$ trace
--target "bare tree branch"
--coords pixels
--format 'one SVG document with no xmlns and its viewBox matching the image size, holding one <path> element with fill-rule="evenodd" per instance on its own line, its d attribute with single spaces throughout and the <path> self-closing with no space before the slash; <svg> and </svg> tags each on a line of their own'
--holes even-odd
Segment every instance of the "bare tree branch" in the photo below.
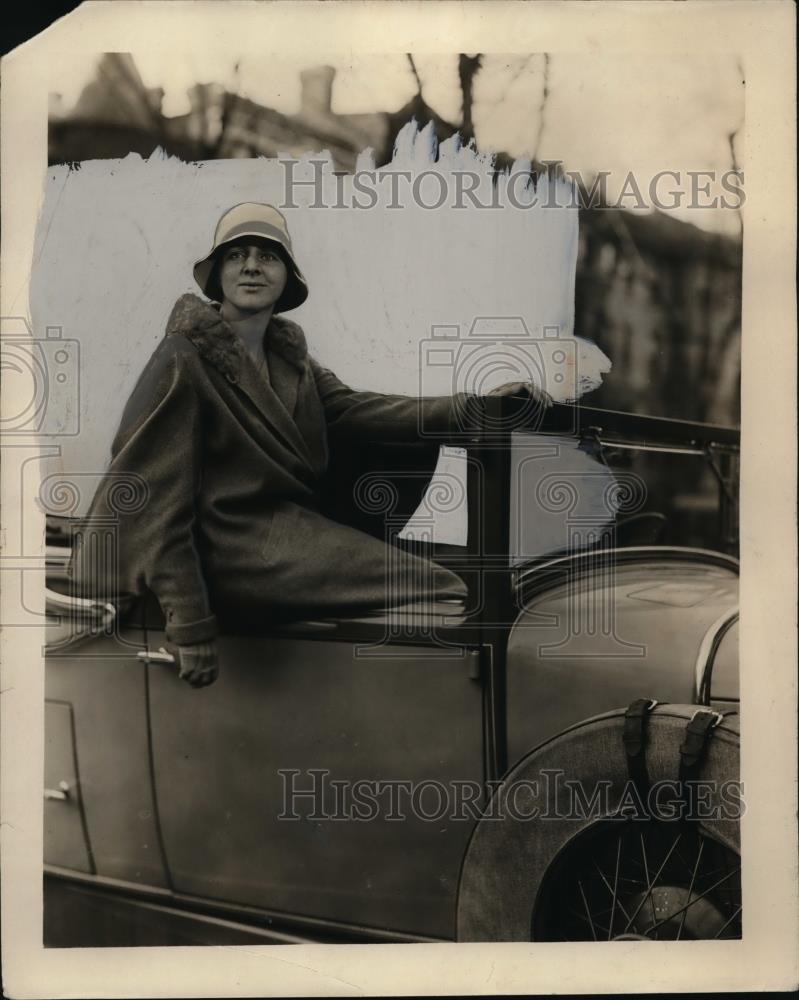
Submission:
<svg viewBox="0 0 799 1000">
<path fill-rule="evenodd" d="M 473 106 L 473 84 L 474 78 L 480 68 L 482 61 L 482 54 L 471 56 L 461 53 L 458 60 L 458 70 L 462 96 L 462 119 L 461 132 L 463 139 L 467 143 L 474 139 L 474 128 L 472 112 Z"/>
<path fill-rule="evenodd" d="M 744 117 L 743 114 L 738 124 L 734 129 L 727 133 L 727 141 L 729 146 L 731 163 L 732 169 L 736 174 L 740 173 L 739 167 L 735 150 L 735 140 L 744 123 Z M 742 85 L 745 86 L 745 76 L 743 66 L 738 59 L 737 66 Z M 743 235 L 743 218 L 740 204 L 736 210 L 739 222 L 741 235 Z"/>
<path fill-rule="evenodd" d="M 538 110 L 538 127 L 532 150 L 532 161 L 537 160 L 541 141 L 545 125 L 545 116 L 546 106 L 549 95 L 549 73 L 550 57 L 548 53 L 544 53 L 543 78 L 542 92 L 541 99 Z"/>
<path fill-rule="evenodd" d="M 221 157 L 225 142 L 233 108 L 240 95 L 240 64 L 237 59 L 232 71 L 233 85 L 234 90 L 232 92 L 225 86 L 221 110 L 220 127 L 217 139 L 212 148 L 209 158 L 216 158 Z"/>
<path fill-rule="evenodd" d="M 406 55 L 416 82 L 418 95 L 422 99 L 422 83 L 417 70 L 412 54 L 408 53 Z"/>
</svg>

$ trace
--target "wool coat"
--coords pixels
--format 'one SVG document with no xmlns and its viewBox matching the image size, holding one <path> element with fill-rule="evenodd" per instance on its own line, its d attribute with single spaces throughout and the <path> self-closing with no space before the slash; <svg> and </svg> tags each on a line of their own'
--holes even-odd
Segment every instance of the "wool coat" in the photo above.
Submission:
<svg viewBox="0 0 799 1000">
<path fill-rule="evenodd" d="M 225 618 L 258 622 L 365 610 L 427 598 L 464 598 L 464 582 L 450 571 L 322 514 L 318 491 L 329 464 L 328 433 L 355 439 L 411 441 L 418 437 L 419 422 L 445 436 L 457 425 L 464 394 L 423 399 L 353 390 L 311 357 L 300 325 L 280 315 L 271 318 L 264 339 L 270 377 L 267 381 L 217 306 L 189 293 L 178 300 L 167 323 L 166 334 L 147 363 L 125 407 L 111 450 L 111 462 L 75 541 L 69 572 L 78 594 L 125 598 L 154 592 L 164 613 L 167 638 L 180 646 L 212 639 Z M 104 541 L 110 524 L 113 540 L 111 556 Z"/>
</svg>

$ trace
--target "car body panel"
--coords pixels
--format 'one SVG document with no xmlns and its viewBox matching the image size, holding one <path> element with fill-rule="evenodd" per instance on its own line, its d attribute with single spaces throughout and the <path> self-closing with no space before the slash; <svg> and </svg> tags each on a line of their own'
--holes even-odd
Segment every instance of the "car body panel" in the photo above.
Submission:
<svg viewBox="0 0 799 1000">
<path fill-rule="evenodd" d="M 580 720 L 630 703 L 635 697 L 650 697 L 662 702 L 692 703 L 696 660 L 705 633 L 722 612 L 738 603 L 738 578 L 734 569 L 693 558 L 661 560 L 652 552 L 647 560 L 613 564 L 598 558 L 594 571 L 566 579 L 532 598 L 513 626 L 508 645 L 508 723 L 509 761 L 516 761 L 533 747 Z M 737 663 L 729 662 L 723 668 L 725 699 L 737 698 Z"/>
<path fill-rule="evenodd" d="M 146 665 L 136 655 L 146 647 L 143 629 L 122 629 L 118 636 L 98 636 L 76 646 L 64 646 L 48 652 L 46 675 L 46 701 L 70 706 L 74 717 L 75 749 L 82 801 L 96 874 L 154 886 L 167 886 L 152 793 L 147 712 Z M 48 768 L 56 780 L 69 765 L 68 749 L 62 746 L 59 760 L 51 747 Z M 46 846 L 45 863 L 59 865 L 64 863 L 52 840 Z M 70 802 L 48 802 L 48 812 L 53 813 Z"/>
<path fill-rule="evenodd" d="M 721 640 L 712 665 L 712 673 L 711 696 L 714 704 L 723 702 L 727 703 L 736 702 L 739 698 L 739 622 L 735 621 L 730 627 Z"/>
<path fill-rule="evenodd" d="M 459 865 L 473 822 L 414 818 L 404 791 L 398 809 L 406 818 L 390 820 L 384 807 L 377 818 L 361 821 L 280 819 L 281 814 L 337 814 L 331 785 L 324 796 L 285 799 L 284 787 L 323 789 L 321 776 L 309 776 L 311 770 L 330 772 L 324 781 L 389 780 L 419 782 L 483 781 L 482 690 L 476 679 L 476 651 L 452 651 L 420 646 L 383 646 L 359 657 L 357 644 L 326 640 L 221 636 L 219 679 L 208 689 L 191 690 L 166 663 L 150 664 L 150 704 L 155 782 L 170 877 L 176 892 L 336 920 L 442 937 L 453 936 Z M 437 794 L 431 787 L 423 800 L 424 811 L 434 814 Z M 148 644 L 156 649 L 164 643 L 163 633 L 148 633 Z M 284 779 L 281 770 L 301 772 Z"/>
<path fill-rule="evenodd" d="M 93 872 L 80 789 L 75 753 L 73 716 L 71 704 L 47 700 L 45 707 L 45 765 L 44 788 L 44 854 L 49 863 L 82 872 Z"/>
<path fill-rule="evenodd" d="M 229 945 L 298 943 L 304 939 L 230 919 L 229 915 L 198 913 L 196 900 L 193 908 L 168 905 L 173 902 L 171 895 L 144 897 L 118 885 L 109 885 L 102 881 L 91 882 L 48 872 L 44 882 L 44 917 L 43 938 L 45 947 L 133 947 L 174 945 Z"/>
<path fill-rule="evenodd" d="M 136 921 L 161 923 L 160 943 L 223 942 L 222 926 L 204 921 L 205 916 L 317 940 L 453 940 L 460 867 L 480 808 L 494 780 L 535 747 L 573 724 L 645 697 L 684 704 L 694 702 L 701 647 L 711 625 L 738 602 L 736 550 L 733 455 L 739 435 L 730 429 L 583 408 L 553 407 L 538 431 L 573 437 L 560 475 L 578 501 L 562 507 L 552 490 L 534 496 L 536 481 L 567 452 L 561 440 L 509 439 L 506 400 L 486 396 L 484 424 L 467 443 L 468 543 L 451 551 L 431 543 L 427 554 L 464 574 L 472 599 L 453 621 L 449 610 L 391 613 L 391 628 L 374 616 L 314 623 L 246 623 L 246 636 L 220 618 L 220 678 L 209 688 L 192 689 L 181 678 L 164 633 L 163 613 L 150 593 L 117 635 L 90 636 L 126 610 L 108 605 L 82 606 L 84 644 L 74 646 L 71 621 L 47 650 L 48 782 L 74 771 L 82 799 L 76 799 L 50 828 L 48 881 L 84 886 L 82 893 L 55 887 L 66 914 L 84 906 L 108 926 L 112 909 L 122 938 L 156 943 Z M 448 793 L 461 781 L 477 786 L 474 819 L 415 818 L 405 798 L 404 820 L 389 820 L 384 795 L 378 817 L 340 821 L 330 781 L 434 782 Z M 711 701 L 737 706 L 737 631 L 731 630 L 718 648 Z M 308 818 L 319 797 L 294 802 L 300 820 L 288 819 L 281 770 L 293 773 L 300 789 L 327 771 L 326 818 Z M 606 491 L 641 474 L 648 504 L 605 507 Z M 71 599 L 55 552 L 47 554 L 49 578 Z M 75 809 L 81 800 L 89 843 L 81 853 Z M 549 574 L 559 551 L 576 572 Z M 716 552 L 663 548 L 667 545 L 703 544 Z M 77 525 L 65 524 L 59 538 L 68 546 Z M 403 469 L 395 452 L 379 468 Z M 184 913 L 195 915 L 204 928 L 191 931 Z M 58 933 L 68 945 L 69 929 L 62 920 Z"/>
</svg>

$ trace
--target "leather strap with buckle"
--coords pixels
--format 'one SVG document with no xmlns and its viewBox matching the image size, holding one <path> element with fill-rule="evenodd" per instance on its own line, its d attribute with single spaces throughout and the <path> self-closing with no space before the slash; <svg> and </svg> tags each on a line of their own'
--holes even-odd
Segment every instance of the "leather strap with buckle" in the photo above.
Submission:
<svg viewBox="0 0 799 1000">
<path fill-rule="evenodd" d="M 680 761 L 679 778 L 682 783 L 696 778 L 705 755 L 710 734 L 715 727 L 723 721 L 723 714 L 709 709 L 697 709 L 686 727 L 684 740 L 680 748 Z"/>
<path fill-rule="evenodd" d="M 646 763 L 646 750 L 647 722 L 650 714 L 658 703 L 652 699 L 635 699 L 626 710 L 622 739 L 625 751 L 629 776 L 636 788 L 642 803 L 646 802 L 650 784 Z"/>
</svg>

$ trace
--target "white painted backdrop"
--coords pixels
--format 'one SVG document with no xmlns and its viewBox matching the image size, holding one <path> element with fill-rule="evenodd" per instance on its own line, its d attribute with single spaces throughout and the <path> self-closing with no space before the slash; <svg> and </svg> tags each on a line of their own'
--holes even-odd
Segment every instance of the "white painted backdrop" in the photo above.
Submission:
<svg viewBox="0 0 799 1000">
<path fill-rule="evenodd" d="M 559 207 L 543 207 L 551 198 L 539 183 L 537 206 L 524 208 L 453 207 L 455 170 L 471 170 L 481 175 L 480 202 L 491 201 L 488 160 L 450 139 L 435 158 L 430 133 L 410 125 L 400 134 L 393 162 L 381 170 L 438 171 L 450 192 L 444 207 L 432 209 L 413 204 L 407 183 L 400 186 L 402 209 L 390 209 L 389 186 L 375 185 L 380 202 L 372 209 L 309 207 L 315 196 L 311 186 L 294 187 L 295 208 L 284 208 L 297 256 L 311 289 L 308 301 L 289 315 L 304 327 L 312 354 L 354 387 L 416 395 L 444 394 L 463 388 L 482 391 L 525 373 L 506 358 L 469 374 L 464 366 L 420 366 L 420 354 L 434 327 L 458 327 L 462 338 L 480 317 L 483 330 L 502 332 L 521 317 L 532 339 L 553 328 L 571 343 L 579 358 L 580 382 L 545 373 L 546 388 L 559 399 L 572 398 L 597 385 L 610 364 L 597 348 L 572 336 L 578 218 L 558 183 Z M 78 485 L 78 494 L 54 498 L 43 488 L 44 507 L 65 513 L 83 514 L 109 457 L 109 450 L 124 404 L 141 370 L 164 333 L 165 321 L 178 294 L 195 290 L 190 265 L 209 251 L 216 221 L 227 208 L 243 200 L 285 205 L 287 168 L 277 159 L 248 159 L 188 164 L 156 154 L 146 161 L 133 154 L 123 160 L 83 162 L 79 169 L 51 167 L 37 232 L 31 288 L 31 315 L 36 337 L 55 326 L 79 353 L 79 373 L 60 385 L 51 380 L 48 426 L 77 433 L 52 437 L 60 454 L 43 460 L 50 487 L 65 477 Z M 324 177 L 326 203 L 351 203 L 352 177 L 335 178 L 328 162 Z M 435 526 L 440 540 L 463 541 L 465 511 Z M 313 178 L 316 169 L 307 161 L 327 158 L 322 152 L 305 158 L 293 169 L 296 180 Z M 440 186 L 430 177 L 420 191 L 428 204 L 435 200 Z M 462 459 L 449 457 L 447 469 L 462 476 Z M 359 169 L 373 170 L 369 150 L 360 156 Z"/>
</svg>

